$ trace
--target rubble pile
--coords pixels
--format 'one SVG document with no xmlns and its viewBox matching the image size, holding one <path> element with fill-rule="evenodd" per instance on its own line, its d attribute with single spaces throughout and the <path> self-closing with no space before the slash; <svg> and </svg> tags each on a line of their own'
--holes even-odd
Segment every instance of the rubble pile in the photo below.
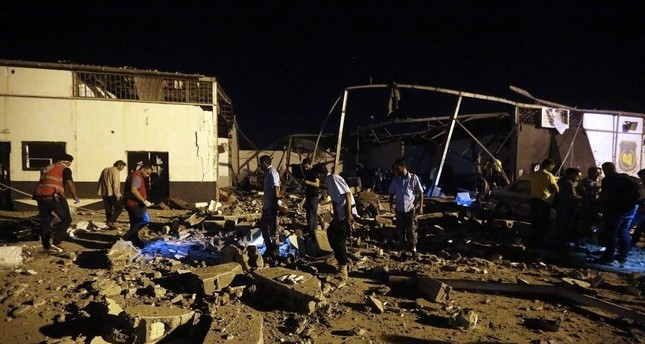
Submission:
<svg viewBox="0 0 645 344">
<path fill-rule="evenodd" d="M 410 254 L 399 247 L 394 222 L 386 197 L 368 191 L 356 194 L 360 218 L 349 239 L 350 279 L 346 287 L 338 283 L 336 264 L 324 228 L 308 234 L 300 194 L 284 196 L 278 225 L 282 240 L 279 259 L 263 260 L 264 243 L 259 228 L 261 194 L 222 189 L 219 201 L 205 202 L 198 207 L 175 199 L 163 204 L 161 211 L 174 211 L 171 216 L 158 217 L 139 235 L 144 247 L 138 248 L 114 234 L 109 245 L 91 250 L 72 250 L 57 256 L 35 253 L 38 241 L 23 246 L 21 259 L 1 266 L 0 304 L 8 322 L 39 321 L 38 330 L 22 341 L 54 343 L 263 343 L 391 342 L 441 339 L 454 342 L 513 341 L 512 331 L 524 341 L 580 341 L 631 342 L 640 337 L 644 307 L 640 296 L 645 289 L 645 277 L 637 274 L 626 276 L 591 269 L 560 266 L 523 246 L 523 224 L 496 218 L 484 209 L 467 208 L 445 200 L 427 200 L 425 214 L 419 216 L 419 254 Z M 111 232 L 90 215 L 77 229 L 75 240 L 80 243 Z M 330 224 L 331 203 L 323 198 L 318 211 L 323 228 Z M 609 328 L 601 334 L 591 333 L 600 320 Z M 16 247 L 3 249 L 15 255 Z M 609 341 L 619 332 L 620 341 Z M 630 300 L 621 307 L 621 298 Z"/>
</svg>

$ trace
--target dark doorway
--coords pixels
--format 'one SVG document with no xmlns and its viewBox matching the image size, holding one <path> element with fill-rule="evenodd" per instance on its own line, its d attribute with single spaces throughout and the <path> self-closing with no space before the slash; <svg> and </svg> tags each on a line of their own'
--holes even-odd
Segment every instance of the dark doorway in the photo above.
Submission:
<svg viewBox="0 0 645 344">
<path fill-rule="evenodd" d="M 0 209 L 7 210 L 13 210 L 13 204 L 11 201 L 11 190 L 7 188 L 10 186 L 10 156 L 11 146 L 10 142 L 0 142 L 0 183 L 3 185 L 0 185 Z"/>
<path fill-rule="evenodd" d="M 154 203 L 165 201 L 169 198 L 169 164 L 168 160 L 169 154 L 166 152 L 127 152 L 127 168 L 130 173 L 144 164 L 148 164 L 152 166 L 152 173 L 148 181 L 148 200 Z"/>
</svg>

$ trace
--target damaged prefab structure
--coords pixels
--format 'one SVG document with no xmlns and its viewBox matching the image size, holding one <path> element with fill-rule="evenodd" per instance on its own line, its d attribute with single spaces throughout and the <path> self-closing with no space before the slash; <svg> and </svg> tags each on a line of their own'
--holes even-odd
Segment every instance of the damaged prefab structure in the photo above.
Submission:
<svg viewBox="0 0 645 344">
<path fill-rule="evenodd" d="M 143 164 L 151 164 L 154 170 L 149 182 L 151 202 L 160 202 L 172 196 L 191 202 L 215 199 L 218 185 L 225 184 L 228 171 L 228 157 L 225 149 L 228 133 L 224 132 L 222 138 L 218 138 L 218 125 L 230 116 L 231 102 L 214 77 L 154 71 L 69 64 L 0 60 L 0 160 L 2 168 L 2 198 L 0 205 L 6 208 L 21 204 L 34 204 L 21 192 L 31 193 L 39 177 L 39 171 L 62 153 L 71 154 L 75 159 L 71 167 L 76 185 L 84 205 L 97 200 L 97 181 L 102 169 L 119 159 L 127 162 L 127 172 Z M 120 179 L 125 180 L 125 170 Z"/>
<path fill-rule="evenodd" d="M 643 122 L 645 114 L 608 110 L 583 110 L 535 98 L 523 90 L 510 86 L 512 90 L 532 99 L 535 103 L 524 103 L 498 97 L 437 87 L 391 83 L 363 85 L 347 87 L 332 108 L 322 128 L 340 103 L 340 119 L 336 151 L 336 172 L 340 172 L 340 159 L 344 159 L 345 175 L 351 175 L 358 168 L 389 168 L 394 160 L 401 157 L 415 161 L 411 169 L 428 181 L 428 187 L 434 187 L 449 178 L 464 182 L 470 180 L 475 156 L 480 153 L 492 163 L 500 166 L 499 178 L 508 182 L 528 173 L 545 158 L 550 157 L 558 163 L 558 171 L 571 166 L 583 170 L 609 161 L 615 163 L 619 171 L 634 174 L 645 165 Z M 349 94 L 372 89 L 386 90 L 389 100 L 386 120 L 357 126 L 356 132 L 346 129 L 345 121 L 350 108 Z M 436 101 L 431 107 L 420 107 L 424 113 L 437 113 L 431 116 L 412 116 L 407 112 L 397 110 L 403 90 L 423 91 L 442 95 L 454 109 L 437 107 Z"/>
</svg>

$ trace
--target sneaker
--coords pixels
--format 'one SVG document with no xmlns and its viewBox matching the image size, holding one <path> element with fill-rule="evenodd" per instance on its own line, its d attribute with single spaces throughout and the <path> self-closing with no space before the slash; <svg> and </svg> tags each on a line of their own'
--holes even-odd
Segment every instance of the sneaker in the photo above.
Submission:
<svg viewBox="0 0 645 344">
<path fill-rule="evenodd" d="M 71 238 L 75 238 L 75 229 L 71 227 L 69 227 L 66 231 L 69 237 Z"/>
<path fill-rule="evenodd" d="M 57 253 L 61 253 L 65 251 L 59 246 L 51 244 L 49 248 L 49 251 Z"/>
</svg>

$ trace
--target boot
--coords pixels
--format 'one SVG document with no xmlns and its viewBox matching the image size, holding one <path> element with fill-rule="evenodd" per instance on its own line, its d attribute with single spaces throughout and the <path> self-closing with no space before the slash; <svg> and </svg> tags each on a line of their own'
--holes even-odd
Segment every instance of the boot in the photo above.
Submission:
<svg viewBox="0 0 645 344">
<path fill-rule="evenodd" d="M 341 279 L 341 280 L 346 281 L 348 278 L 348 270 L 347 265 L 342 265 L 340 266 L 339 267 L 339 275 Z"/>
</svg>

